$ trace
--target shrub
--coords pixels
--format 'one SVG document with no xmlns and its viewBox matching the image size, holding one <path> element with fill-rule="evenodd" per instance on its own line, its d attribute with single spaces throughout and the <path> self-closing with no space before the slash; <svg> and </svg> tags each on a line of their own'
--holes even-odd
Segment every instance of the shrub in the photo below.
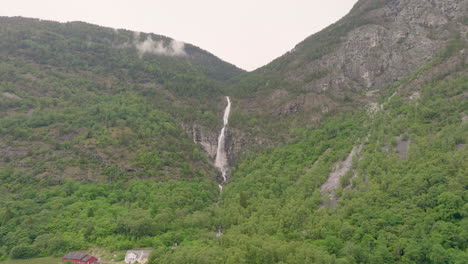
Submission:
<svg viewBox="0 0 468 264">
<path fill-rule="evenodd" d="M 27 245 L 18 245 L 20 246 L 13 247 L 10 252 L 10 257 L 14 259 L 22 259 L 31 258 L 37 256 L 39 252 L 35 247 Z"/>
</svg>

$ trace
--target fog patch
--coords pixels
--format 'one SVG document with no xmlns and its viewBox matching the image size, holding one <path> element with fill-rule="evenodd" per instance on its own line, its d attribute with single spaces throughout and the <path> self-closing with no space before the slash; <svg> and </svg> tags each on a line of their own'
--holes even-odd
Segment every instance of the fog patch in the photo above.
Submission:
<svg viewBox="0 0 468 264">
<path fill-rule="evenodd" d="M 173 40 L 167 45 L 161 40 L 156 40 L 158 41 L 153 40 L 149 35 L 145 41 L 141 42 L 137 38 L 134 43 L 140 57 L 146 54 L 153 54 L 169 56 L 183 56 L 187 54 L 184 49 L 185 43 L 177 40 Z"/>
<path fill-rule="evenodd" d="M 185 50 L 185 43 L 181 41 L 173 40 L 169 41 L 159 40 L 154 40 L 149 34 L 145 40 L 141 40 L 141 32 L 133 32 L 133 38 L 131 42 L 127 42 L 113 46 L 120 49 L 131 48 L 135 48 L 140 58 L 145 54 L 153 54 L 167 56 L 186 56 L 187 54 Z"/>
<path fill-rule="evenodd" d="M 140 34 L 142 33 L 138 32 L 133 32 L 133 36 L 134 42 L 139 42 L 140 40 Z"/>
</svg>

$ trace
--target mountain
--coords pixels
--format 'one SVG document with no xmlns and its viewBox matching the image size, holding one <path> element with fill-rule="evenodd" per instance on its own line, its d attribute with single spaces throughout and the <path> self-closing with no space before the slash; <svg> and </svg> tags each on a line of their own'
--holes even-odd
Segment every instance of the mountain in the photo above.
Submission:
<svg viewBox="0 0 468 264">
<path fill-rule="evenodd" d="M 215 178 L 220 176 L 208 158 L 187 133 L 185 128 L 196 122 L 199 127 L 219 128 L 217 116 L 223 106 L 211 99 L 223 95 L 223 83 L 243 71 L 194 46 L 157 35 L 105 28 L 80 22 L 60 23 L 35 19 L 1 17 L 0 22 L 0 200 L 0 258 L 10 257 L 21 258 L 35 255 L 52 254 L 65 250 L 86 247 L 92 241 L 112 238 L 107 235 L 98 235 L 100 227 L 111 226 L 115 219 L 111 215 L 124 219 L 122 213 L 131 214 L 135 210 L 137 219 L 150 217 L 150 203 L 153 213 L 166 211 L 170 216 L 176 211 L 183 215 L 213 203 L 219 194 Z M 77 220 L 84 209 L 87 215 L 95 215 L 100 223 Z M 141 192 L 154 194 L 143 207 L 143 201 L 134 195 Z M 24 247 L 34 242 L 43 243 L 41 247 Z M 121 234 L 133 232 L 122 226 Z M 104 242 L 109 245 L 120 239 L 117 235 L 112 242 Z M 102 199 L 103 203 L 93 204 L 96 199 Z M 72 223 L 74 217 L 78 222 Z"/>
<path fill-rule="evenodd" d="M 186 169 L 200 168 L 206 172 L 213 172 L 194 144 L 184 137 L 185 133 L 178 123 L 189 123 L 194 120 L 209 126 L 216 126 L 217 105 L 210 100 L 212 96 L 222 95 L 222 83 L 228 79 L 240 74 L 241 70 L 194 46 L 175 41 L 163 36 L 104 28 L 80 22 L 60 23 L 21 18 L 0 18 L 0 32 L 2 36 L 0 46 L 1 57 L 2 123 L 1 127 L 3 156 L 8 159 L 15 157 L 15 162 L 21 161 L 23 169 L 45 178 L 59 181 L 65 178 L 95 179 L 101 172 L 99 168 L 116 166 L 133 174 L 143 171 L 147 173 L 144 155 L 156 155 L 150 167 L 158 167 L 162 177 L 176 177 L 179 173 L 172 171 L 175 164 L 183 161 Z M 55 158 L 60 157 L 76 161 L 82 160 L 78 164 L 57 166 Z M 89 163 L 93 163 L 95 168 L 90 170 Z M 199 107 L 199 102 L 205 102 L 203 107 Z M 153 144 L 147 141 L 153 137 Z"/>
<path fill-rule="evenodd" d="M 162 36 L 103 28 L 83 23 L 59 23 L 20 18 L 3 18 L 0 27 L 1 81 L 0 114 L 0 258 L 25 258 L 54 255 L 84 248 L 106 260 L 119 260 L 123 249 L 153 247 L 150 263 L 463 263 L 467 260 L 468 225 L 467 214 L 468 137 L 467 2 L 458 0 L 431 1 L 409 0 L 360 0 L 346 17 L 297 45 L 293 50 L 254 72 L 246 73 L 195 47 Z M 219 194 L 220 174 L 213 166 L 226 103 L 225 95 L 229 96 L 232 107 L 227 128 L 225 150 L 229 162 L 228 180 Z"/>
<path fill-rule="evenodd" d="M 239 97 L 236 110 L 232 122 L 233 126 L 258 137 L 262 137 L 261 144 L 268 145 L 290 138 L 290 127 L 303 127 L 305 123 L 314 125 L 324 117 L 343 111 L 352 111 L 361 106 L 375 103 L 379 96 L 391 93 L 388 88 L 428 63 L 445 49 L 449 53 L 459 49 L 466 39 L 466 14 L 468 10 L 466 1 L 358 1 L 349 14 L 320 32 L 307 38 L 287 53 L 265 66 L 253 72 L 246 77 L 242 76 L 231 87 L 230 92 Z M 245 145 L 258 145 L 253 142 L 249 142 Z"/>
</svg>

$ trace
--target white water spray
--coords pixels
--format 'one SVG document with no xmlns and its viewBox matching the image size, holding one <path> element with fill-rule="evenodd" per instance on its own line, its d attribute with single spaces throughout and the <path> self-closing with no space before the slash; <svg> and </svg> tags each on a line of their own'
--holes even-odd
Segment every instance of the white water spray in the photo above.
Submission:
<svg viewBox="0 0 468 264">
<path fill-rule="evenodd" d="M 226 128 L 228 124 L 229 114 L 230 116 L 231 105 L 230 98 L 226 95 L 227 103 L 228 103 L 225 109 L 223 119 L 223 127 L 218 138 L 217 154 L 216 155 L 215 163 L 214 165 L 220 170 L 222 174 L 223 180 L 219 185 L 219 189 L 221 193 L 223 188 L 222 185 L 226 183 L 227 179 L 227 169 L 228 171 L 227 162 L 227 154 L 225 150 L 225 134 Z"/>
</svg>

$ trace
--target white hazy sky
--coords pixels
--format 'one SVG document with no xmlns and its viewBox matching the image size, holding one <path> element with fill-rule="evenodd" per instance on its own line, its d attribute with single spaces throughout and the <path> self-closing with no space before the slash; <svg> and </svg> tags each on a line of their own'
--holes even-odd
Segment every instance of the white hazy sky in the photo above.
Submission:
<svg viewBox="0 0 468 264">
<path fill-rule="evenodd" d="M 64 22 L 71 21 L 83 21 L 104 26 L 144 32 L 150 32 L 163 35 L 196 45 L 241 68 L 248 70 L 252 70 L 264 65 L 293 48 L 296 44 L 312 34 L 335 22 L 350 10 L 358 0 L 199 0 L 17 0 L 1 0 L 0 16 L 18 16 L 31 17 Z"/>
</svg>

